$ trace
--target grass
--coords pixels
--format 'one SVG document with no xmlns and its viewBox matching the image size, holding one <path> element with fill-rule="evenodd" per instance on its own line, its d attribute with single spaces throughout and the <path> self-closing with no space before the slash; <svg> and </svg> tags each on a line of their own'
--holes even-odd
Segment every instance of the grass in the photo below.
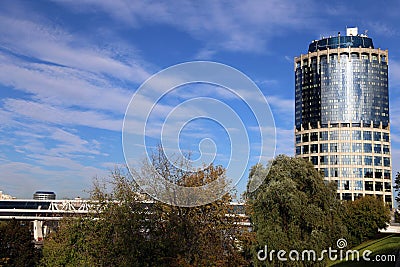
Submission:
<svg viewBox="0 0 400 267">
<path fill-rule="evenodd" d="M 358 250 L 360 257 L 360 261 L 339 261 L 329 262 L 327 266 L 341 267 L 345 267 L 350 266 L 355 267 L 360 266 L 364 267 L 373 266 L 386 266 L 390 267 L 395 266 L 395 261 L 393 261 L 379 262 L 375 260 L 378 254 L 380 258 L 387 257 L 394 257 L 388 255 L 395 255 L 395 256 L 395 260 L 400 257 L 400 234 L 393 234 L 387 235 L 382 234 L 381 236 L 377 237 L 377 239 L 367 241 L 351 249 L 354 250 Z M 373 252 L 368 256 L 372 261 L 366 261 L 361 258 L 365 250 L 369 250 Z"/>
</svg>

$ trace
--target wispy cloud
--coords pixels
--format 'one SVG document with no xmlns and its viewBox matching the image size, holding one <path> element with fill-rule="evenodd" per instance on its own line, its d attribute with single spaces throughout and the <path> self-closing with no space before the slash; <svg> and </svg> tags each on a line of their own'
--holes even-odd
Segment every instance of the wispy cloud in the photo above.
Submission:
<svg viewBox="0 0 400 267">
<path fill-rule="evenodd" d="M 264 51 L 267 43 L 273 36 L 280 35 L 283 29 L 290 27 L 300 29 L 309 27 L 314 19 L 309 15 L 315 6 L 311 3 L 299 3 L 286 0 L 260 1 L 204 1 L 198 2 L 176 1 L 172 2 L 164 1 L 133 1 L 118 0 L 112 2 L 87 0 L 77 2 L 67 1 L 62 3 L 76 11 L 83 6 L 86 10 L 100 9 L 114 19 L 136 27 L 142 23 L 165 23 L 184 30 L 197 39 L 205 40 L 208 46 L 214 48 L 222 48 L 233 51 Z M 302 8 L 307 5 L 307 9 Z"/>
<path fill-rule="evenodd" d="M 115 88 L 107 81 L 89 73 L 85 73 L 69 68 L 54 66 L 50 66 L 46 64 L 28 63 L 21 62 L 16 59 L 11 63 L 11 58 L 7 58 L 0 66 L 0 82 L 10 87 L 30 94 L 33 99 L 43 102 L 51 103 L 52 105 L 71 106 L 86 108 L 105 110 L 120 114 L 124 113 L 127 104 L 132 93 L 125 89 Z"/>
<path fill-rule="evenodd" d="M 22 55 L 39 59 L 44 61 L 94 73 L 108 75 L 137 82 L 141 82 L 149 76 L 149 74 L 140 63 L 140 59 L 132 53 L 123 55 L 130 59 L 123 62 L 116 59 L 120 51 L 113 51 L 113 49 L 103 49 L 91 43 L 89 39 L 71 34 L 60 27 L 48 26 L 47 21 L 37 21 L 27 20 L 23 18 L 16 18 L 0 15 L 0 24 L 2 24 L 0 31 L 1 40 L 0 44 L 2 48 L 10 51 L 18 55 Z"/>
<path fill-rule="evenodd" d="M 274 95 L 271 95 L 267 96 L 268 103 L 272 106 L 272 110 L 279 114 L 285 113 L 283 114 L 286 118 L 295 116 L 294 115 L 294 99 L 290 99 L 284 98 Z"/>
<path fill-rule="evenodd" d="M 95 167 L 90 164 L 92 158 L 99 157 L 108 157 L 102 150 L 102 144 L 98 141 L 94 139 L 84 139 L 73 129 L 64 129 L 46 124 L 27 122 L 15 121 L 8 125 L 6 129 L 0 131 L 0 136 L 7 141 L 1 144 L 2 148 L 2 152 L 7 153 L 7 155 L 0 154 L 0 183 L 2 188 L 12 194 L 18 197 L 25 197 L 29 196 L 36 190 L 54 190 L 58 191 L 60 197 L 83 195 L 82 188 L 91 189 L 91 180 L 95 175 L 105 176 L 106 172 L 101 166 Z M 7 134 L 10 131 L 12 135 Z"/>
<path fill-rule="evenodd" d="M 62 125 L 67 125 L 84 126 L 115 131 L 121 131 L 122 127 L 122 118 L 118 119 L 115 119 L 107 115 L 92 111 L 83 111 L 71 109 L 64 109 L 46 104 L 30 101 L 18 99 L 6 99 L 4 102 L 4 108 L 15 116 L 19 115 L 32 120 L 37 121 Z"/>
<path fill-rule="evenodd" d="M 392 27 L 388 25 L 385 23 L 377 21 L 371 21 L 369 22 L 368 23 L 368 28 L 376 35 L 378 35 L 388 37 L 393 37 L 399 34 L 397 28 Z"/>
<path fill-rule="evenodd" d="M 213 57 L 217 52 L 216 50 L 208 49 L 201 49 L 201 50 L 197 52 L 197 53 L 194 57 L 195 59 L 200 60 L 209 60 L 213 58 Z"/>
</svg>

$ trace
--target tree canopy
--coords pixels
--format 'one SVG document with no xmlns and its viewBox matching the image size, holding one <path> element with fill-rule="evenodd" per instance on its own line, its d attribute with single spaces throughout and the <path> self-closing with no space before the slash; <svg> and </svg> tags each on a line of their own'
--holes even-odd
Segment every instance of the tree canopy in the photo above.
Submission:
<svg viewBox="0 0 400 267">
<path fill-rule="evenodd" d="M 43 251 L 42 265 L 47 266 L 248 266 L 252 264 L 256 266 L 325 266 L 327 257 L 321 261 L 281 261 L 276 257 L 263 261 L 258 260 L 258 252 L 267 246 L 269 251 L 297 251 L 314 250 L 317 257 L 327 248 L 337 248 L 337 240 L 344 238 L 348 241 L 348 248 L 374 236 L 380 228 L 384 228 L 389 219 L 388 210 L 381 199 L 373 197 L 365 197 L 352 202 L 342 202 L 336 198 L 337 184 L 326 182 L 310 161 L 281 155 L 265 166 L 259 164 L 252 167 L 249 176 L 249 184 L 254 178 L 263 183 L 256 191 L 245 193 L 247 212 L 253 227 L 253 233 L 237 225 L 238 220 L 233 216 L 229 216 L 231 195 L 226 193 L 219 201 L 196 207 L 184 207 L 177 205 L 170 205 L 151 199 L 142 193 L 132 176 L 154 175 L 154 168 L 146 164 L 131 173 L 124 169 L 118 168 L 113 171 L 108 182 L 97 180 L 92 191 L 92 198 L 97 207 L 89 217 L 62 220 L 58 231 L 45 240 Z M 224 167 L 209 165 L 200 170 L 186 171 L 169 162 L 162 153 L 152 156 L 152 166 L 167 180 L 180 185 L 190 187 L 204 185 L 218 179 L 221 183 L 215 188 L 218 192 L 228 184 Z"/>
<path fill-rule="evenodd" d="M 43 251 L 44 256 L 42 262 L 46 266 L 236 266 L 247 265 L 239 248 L 240 240 L 240 229 L 235 224 L 234 218 L 227 216 L 231 196 L 227 194 L 217 201 L 206 205 L 195 207 L 181 207 L 162 203 L 148 198 L 141 194 L 129 172 L 117 168 L 111 175 L 111 191 L 107 191 L 108 185 L 101 182 L 96 182 L 91 198 L 99 204 L 98 212 L 89 218 L 63 220 L 58 231 L 45 240 Z M 224 176 L 226 171 L 220 166 L 210 165 L 201 170 L 193 172 L 180 172 L 163 157 L 158 155 L 154 166 L 163 170 L 162 174 L 169 179 L 186 186 L 200 185 Z"/>
<path fill-rule="evenodd" d="M 380 229 L 386 228 L 390 220 L 390 212 L 389 207 L 386 207 L 382 199 L 376 198 L 372 196 L 366 196 L 353 201 L 349 201 L 344 203 L 345 210 L 344 217 L 344 221 L 348 229 L 350 235 L 352 239 L 353 243 L 360 243 L 375 236 Z"/>
<path fill-rule="evenodd" d="M 301 251 L 311 249 L 319 252 L 330 246 L 334 247 L 336 240 L 346 235 L 346 230 L 341 221 L 341 214 L 342 206 L 336 198 L 336 188 L 334 184 L 325 183 L 320 173 L 315 170 L 311 162 L 302 159 L 280 155 L 267 166 L 257 165 L 251 169 L 249 179 L 264 179 L 262 185 L 254 192 L 247 194 L 250 217 L 253 224 L 256 237 L 256 242 L 253 254 L 256 255 L 256 251 L 267 245 L 269 250 L 284 250 L 288 252 L 292 250 Z M 275 257 L 272 261 L 260 262 L 255 258 L 256 265 L 287 266 L 292 264 L 298 266 L 302 264 L 315 266 L 317 262 L 280 262 Z M 320 263 L 322 267 L 325 263 Z"/>
<path fill-rule="evenodd" d="M 39 259 L 40 255 L 40 251 L 34 247 L 32 240 L 32 236 L 29 227 L 29 222 L 23 221 L 12 220 L 10 221 L 4 221 L 0 222 L 0 266 L 35 266 Z"/>
</svg>

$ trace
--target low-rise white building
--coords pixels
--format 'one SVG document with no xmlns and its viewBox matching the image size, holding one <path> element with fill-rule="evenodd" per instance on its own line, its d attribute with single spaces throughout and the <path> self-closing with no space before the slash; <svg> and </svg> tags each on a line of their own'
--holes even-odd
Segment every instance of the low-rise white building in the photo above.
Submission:
<svg viewBox="0 0 400 267">
<path fill-rule="evenodd" d="M 10 196 L 12 195 L 3 194 L 2 190 L 1 192 L 0 190 L 0 200 L 15 199 L 15 197 Z"/>
</svg>

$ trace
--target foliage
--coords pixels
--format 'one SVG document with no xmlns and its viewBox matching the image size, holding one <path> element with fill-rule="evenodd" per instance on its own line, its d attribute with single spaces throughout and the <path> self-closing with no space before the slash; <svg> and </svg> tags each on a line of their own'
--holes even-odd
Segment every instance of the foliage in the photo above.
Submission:
<svg viewBox="0 0 400 267">
<path fill-rule="evenodd" d="M 373 237 L 378 233 L 379 229 L 386 228 L 390 220 L 390 212 L 389 207 L 386 207 L 384 203 L 381 199 L 371 196 L 366 196 L 356 200 L 352 202 L 349 201 L 344 203 L 345 210 L 344 217 L 344 221 L 352 238 L 354 243 L 358 244 L 364 241 Z"/>
<path fill-rule="evenodd" d="M 4 222 L 0 222 L 0 266 L 34 266 L 38 261 L 40 257 L 40 251 L 35 248 L 32 239 L 31 233 L 29 229 L 29 222 L 25 222 L 14 220 Z"/>
<path fill-rule="evenodd" d="M 231 197 L 227 194 L 221 199 L 213 203 L 193 208 L 168 205 L 152 200 L 141 194 L 129 173 L 120 169 L 112 171 L 111 180 L 112 191 L 107 190 L 108 185 L 97 181 L 92 192 L 92 199 L 98 203 L 98 208 L 91 218 L 74 219 L 63 221 L 58 232 L 52 235 L 45 241 L 43 251 L 44 257 L 42 262 L 44 266 L 232 266 L 247 265 L 238 248 L 240 230 L 234 223 L 234 218 L 227 216 Z M 163 170 L 163 176 L 175 182 L 185 186 L 201 185 L 214 180 L 225 175 L 225 171 L 222 167 L 210 165 L 201 170 L 193 172 L 181 172 L 168 162 L 163 155 L 157 155 L 154 166 Z M 144 166 L 140 172 L 142 176 L 148 166 Z"/>
<path fill-rule="evenodd" d="M 256 238 L 256 243 L 253 249 L 253 254 L 257 256 L 257 251 L 267 246 L 269 251 L 284 250 L 288 252 L 292 250 L 302 251 L 312 249 L 316 251 L 318 256 L 320 251 L 336 244 L 336 240 L 346 235 L 346 229 L 341 221 L 342 207 L 336 197 L 336 188 L 334 184 L 326 184 L 321 176 L 310 162 L 300 158 L 294 158 L 280 155 L 267 166 L 257 165 L 250 170 L 250 183 L 252 179 L 264 179 L 261 185 L 255 192 L 247 193 L 247 200 Z M 288 266 L 292 265 L 299 266 L 304 265 L 308 266 L 324 265 L 324 262 L 300 261 L 291 261 L 283 262 L 274 257 L 272 261 L 261 262 L 255 259 L 255 265 Z"/>
<path fill-rule="evenodd" d="M 156 229 L 157 223 L 160 222 L 157 205 L 145 205 L 142 198 L 137 192 L 137 186 L 128 178 L 129 174 L 117 169 L 112 172 L 111 181 L 113 188 L 111 193 L 107 192 L 105 184 L 97 181 L 92 192 L 93 205 L 97 207 L 91 217 L 78 219 L 67 219 L 61 223 L 58 232 L 46 239 L 43 248 L 43 265 L 48 266 L 149 266 L 153 259 L 153 255 L 158 253 L 156 245 L 160 234 Z"/>
</svg>

